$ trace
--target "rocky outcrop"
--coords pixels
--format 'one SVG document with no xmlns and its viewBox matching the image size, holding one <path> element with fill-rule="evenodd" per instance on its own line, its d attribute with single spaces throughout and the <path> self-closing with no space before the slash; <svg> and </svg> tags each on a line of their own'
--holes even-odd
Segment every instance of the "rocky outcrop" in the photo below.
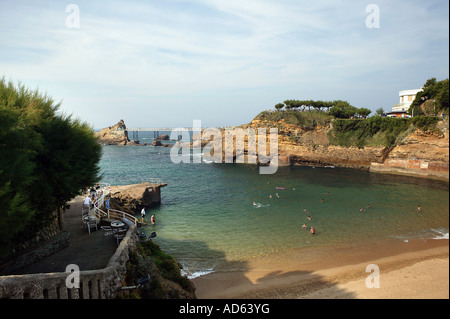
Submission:
<svg viewBox="0 0 450 319">
<path fill-rule="evenodd" d="M 131 141 L 128 137 L 128 133 L 124 121 L 121 119 L 118 123 L 112 126 L 105 128 L 101 129 L 100 131 L 95 133 L 95 134 L 98 139 L 99 143 L 106 145 L 126 145 Z"/>
<path fill-rule="evenodd" d="M 268 134 L 270 126 L 278 129 L 278 144 L 279 166 L 294 165 L 322 167 L 327 166 L 333 166 L 369 170 L 376 172 L 403 174 L 422 177 L 428 177 L 449 180 L 449 149 L 448 122 L 441 121 L 437 126 L 438 132 L 431 133 L 415 130 L 406 135 L 395 147 L 347 147 L 331 145 L 329 138 L 329 133 L 332 128 L 332 124 L 312 129 L 304 129 L 295 125 L 287 124 L 282 120 L 276 123 L 266 123 L 255 119 L 249 124 L 235 128 L 240 129 L 252 129 L 265 128 Z M 222 159 L 225 160 L 225 152 L 228 147 L 228 154 L 233 154 L 233 159 L 244 158 L 250 163 L 259 163 L 256 153 L 249 151 L 247 145 L 248 137 L 244 137 L 245 147 L 243 151 L 236 153 L 236 145 L 224 145 L 225 134 L 222 130 Z M 190 147 L 204 147 L 211 141 L 204 135 L 201 140 L 196 138 Z M 267 140 L 266 144 L 268 148 L 270 144 Z"/>
<path fill-rule="evenodd" d="M 418 130 L 410 134 L 404 139 L 394 148 L 389 153 L 385 160 L 381 163 L 371 163 L 370 167 L 371 171 L 378 172 L 407 175 L 411 175 L 445 180 L 449 180 L 449 145 L 448 130 L 443 129 L 442 133 L 431 133 Z"/>
<path fill-rule="evenodd" d="M 161 135 L 155 138 L 156 141 L 168 140 L 170 139 L 168 135 L 164 134 L 162 135 Z"/>
<path fill-rule="evenodd" d="M 126 212 L 134 215 L 136 213 L 140 212 L 144 207 L 148 208 L 160 204 L 161 200 L 161 192 L 160 188 L 168 185 L 164 183 L 159 184 L 141 183 L 137 184 L 118 186 L 111 186 L 111 191 L 110 208 Z"/>
</svg>

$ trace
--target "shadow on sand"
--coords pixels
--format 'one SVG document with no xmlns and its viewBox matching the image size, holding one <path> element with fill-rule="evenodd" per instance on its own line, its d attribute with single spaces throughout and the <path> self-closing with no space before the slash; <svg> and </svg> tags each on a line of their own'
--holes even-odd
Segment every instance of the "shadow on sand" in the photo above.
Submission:
<svg viewBox="0 0 450 319">
<path fill-rule="evenodd" d="M 353 293 L 339 288 L 336 282 L 328 280 L 322 276 L 307 270 L 286 271 L 268 266 L 263 269 L 250 269 L 248 261 L 233 261 L 227 260 L 224 252 L 209 248 L 205 242 L 193 240 L 175 240 L 156 237 L 154 241 L 160 246 L 162 250 L 176 258 L 185 267 L 186 273 L 190 273 L 187 267 L 194 262 L 201 263 L 201 256 L 209 255 L 208 262 L 213 258 L 214 262 L 213 267 L 206 263 L 202 265 L 195 265 L 208 271 L 208 267 L 213 272 L 190 279 L 196 287 L 196 295 L 198 299 L 295 299 L 310 298 L 311 293 L 326 289 L 327 293 L 324 297 L 331 295 L 344 299 L 351 299 L 356 297 Z M 177 253 L 169 247 L 178 247 L 183 250 L 183 259 L 177 258 Z M 322 299 L 320 293 L 311 298 Z"/>
</svg>

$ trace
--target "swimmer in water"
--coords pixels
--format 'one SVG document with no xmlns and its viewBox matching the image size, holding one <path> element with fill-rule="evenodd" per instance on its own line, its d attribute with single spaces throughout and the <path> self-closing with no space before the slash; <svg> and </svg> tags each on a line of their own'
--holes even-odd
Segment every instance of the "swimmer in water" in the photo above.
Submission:
<svg viewBox="0 0 450 319">
<path fill-rule="evenodd" d="M 362 207 L 360 210 L 360 212 L 363 212 L 364 211 Z"/>
<path fill-rule="evenodd" d="M 276 195 L 278 199 L 279 197 L 278 193 L 277 192 Z"/>
<path fill-rule="evenodd" d="M 270 193 L 269 198 L 272 199 L 272 194 L 271 195 Z"/>
<path fill-rule="evenodd" d="M 314 227 L 311 227 L 310 233 L 313 234 L 315 234 L 315 230 Z"/>
<path fill-rule="evenodd" d="M 303 224 L 302 229 L 306 229 L 307 228 L 306 224 Z"/>
<path fill-rule="evenodd" d="M 418 207 L 418 211 L 421 212 L 422 212 L 422 209 L 420 204 Z"/>
<path fill-rule="evenodd" d="M 309 220 L 311 220 L 311 217 L 309 216 L 306 218 Z"/>
</svg>

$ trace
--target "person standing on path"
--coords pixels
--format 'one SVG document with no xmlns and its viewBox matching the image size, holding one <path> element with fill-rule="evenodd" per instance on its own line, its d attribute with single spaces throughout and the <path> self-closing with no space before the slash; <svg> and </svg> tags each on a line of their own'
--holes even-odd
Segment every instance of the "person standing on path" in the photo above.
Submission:
<svg viewBox="0 0 450 319">
<path fill-rule="evenodd" d="M 87 196 L 84 200 L 82 208 L 82 215 L 84 215 L 88 214 L 92 203 L 92 198 L 91 200 L 90 196 Z"/>
<path fill-rule="evenodd" d="M 141 210 L 141 222 L 143 223 L 144 222 L 144 218 L 146 214 L 145 207 Z"/>
</svg>

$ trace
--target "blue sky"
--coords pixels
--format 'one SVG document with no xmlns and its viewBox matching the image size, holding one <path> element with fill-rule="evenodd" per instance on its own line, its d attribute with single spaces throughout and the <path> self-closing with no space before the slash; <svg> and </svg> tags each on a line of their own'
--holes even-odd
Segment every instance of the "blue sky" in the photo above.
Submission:
<svg viewBox="0 0 450 319">
<path fill-rule="evenodd" d="M 0 75 L 15 82 L 19 81 L 33 89 L 37 88 L 62 103 L 61 110 L 91 124 L 96 129 L 111 125 L 123 119 L 129 128 L 150 127 L 177 127 L 192 126 L 192 120 L 201 120 L 203 127 L 238 125 L 250 122 L 260 111 L 273 108 L 276 103 L 289 99 L 346 100 L 356 107 L 367 107 L 373 111 L 382 106 L 386 111 L 399 101 L 398 90 L 420 88 L 431 76 L 441 80 L 449 77 L 449 4 L 447 0 L 331 1 L 258 0 L 128 1 L 38 1 L 34 0 L 0 1 Z M 380 10 L 380 28 L 367 28 L 366 19 L 371 13 L 365 12 L 368 4 L 376 4 Z M 68 4 L 75 4 L 79 9 L 79 28 L 67 28 L 66 20 L 74 12 L 65 12 Z"/>
</svg>

